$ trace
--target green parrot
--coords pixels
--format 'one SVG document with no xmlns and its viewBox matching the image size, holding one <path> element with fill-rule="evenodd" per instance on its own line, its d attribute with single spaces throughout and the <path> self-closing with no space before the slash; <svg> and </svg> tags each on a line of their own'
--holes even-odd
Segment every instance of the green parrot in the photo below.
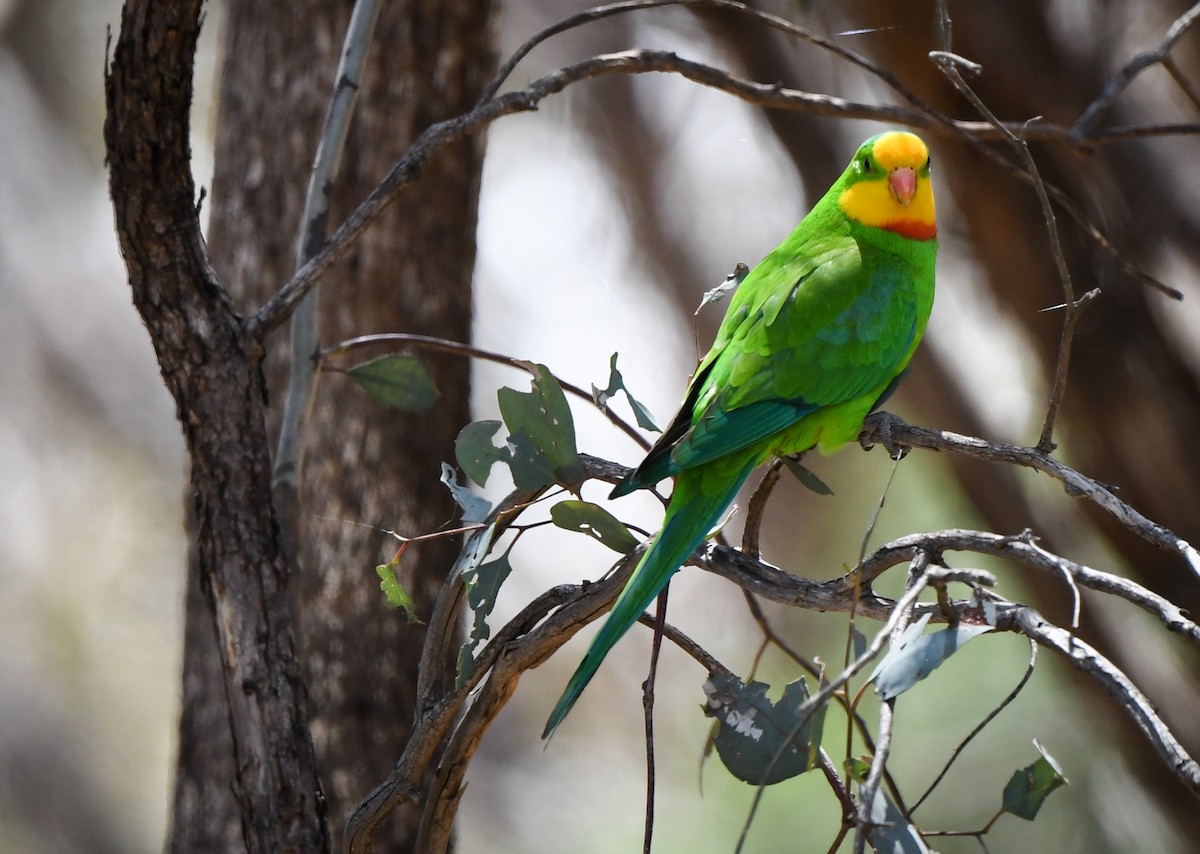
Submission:
<svg viewBox="0 0 1200 854">
<path fill-rule="evenodd" d="M 864 418 L 895 389 L 921 339 L 932 309 L 937 242 L 928 148 L 919 136 L 894 130 L 864 141 L 843 173 L 792 233 L 752 269 L 735 291 L 713 345 L 696 370 L 678 414 L 638 467 L 612 489 L 615 498 L 674 476 L 675 482 L 662 528 L 644 554 L 549 717 L 542 737 L 547 739 L 562 722 L 610 650 L 710 534 L 754 469 L 771 457 L 797 454 L 815 447 L 827 455 L 858 437 Z"/>
</svg>

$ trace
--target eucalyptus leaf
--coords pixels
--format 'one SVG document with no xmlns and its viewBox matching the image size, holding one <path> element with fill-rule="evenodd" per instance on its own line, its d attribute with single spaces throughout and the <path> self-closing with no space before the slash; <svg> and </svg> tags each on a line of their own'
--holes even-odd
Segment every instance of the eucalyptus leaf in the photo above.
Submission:
<svg viewBox="0 0 1200 854">
<path fill-rule="evenodd" d="M 408 354 L 399 354 L 380 357 L 347 369 L 348 375 L 375 399 L 390 407 L 418 413 L 428 410 L 438 398 L 439 392 L 424 363 L 416 357 Z"/>
<path fill-rule="evenodd" d="M 915 827 L 906 820 L 904 816 L 883 790 L 882 786 L 875 792 L 869 815 L 871 826 L 866 836 L 873 849 L 881 854 L 930 854 L 931 851 Z"/>
<path fill-rule="evenodd" d="M 463 511 L 462 520 L 467 523 L 474 523 L 483 522 L 491 510 L 492 504 L 483 497 L 475 495 L 468 488 L 458 484 L 455 470 L 443 461 L 442 468 L 441 482 L 446 485 L 455 501 Z"/>
<path fill-rule="evenodd" d="M 971 639 L 985 632 L 992 631 L 992 627 L 962 623 L 930 634 L 923 634 L 931 615 L 925 614 L 905 630 L 899 643 L 892 647 L 876 668 L 868 681 L 874 681 L 876 691 L 882 699 L 889 700 L 906 691 L 929 674 Z"/>
<path fill-rule="evenodd" d="M 623 391 L 634 415 L 637 424 L 644 429 L 656 432 L 661 432 L 660 428 L 656 425 L 648 408 L 635 398 L 626 385 L 623 376 L 617 367 L 618 354 L 614 352 L 610 359 L 610 373 L 607 387 L 602 390 L 594 385 L 592 387 L 593 398 L 597 405 L 606 410 L 608 401 L 619 392 Z"/>
<path fill-rule="evenodd" d="M 1033 821 L 1048 796 L 1061 786 L 1069 784 L 1056 760 L 1047 753 L 1039 742 L 1035 740 L 1033 744 L 1041 755 L 1033 764 L 1014 772 L 1003 792 L 1002 810 L 1029 821 Z"/>
<path fill-rule="evenodd" d="M 397 562 L 377 566 L 376 570 L 381 580 L 380 586 L 386 597 L 386 605 L 390 608 L 403 610 L 406 619 L 410 624 L 423 625 L 422 621 L 417 617 L 415 602 L 399 582 L 396 576 Z"/>
<path fill-rule="evenodd" d="M 814 473 L 793 457 L 782 457 L 784 465 L 793 476 L 806 488 L 818 495 L 829 496 L 834 494 L 831 488 L 826 484 Z"/>
<path fill-rule="evenodd" d="M 511 452 L 507 447 L 495 445 L 492 440 L 502 425 L 500 420 L 486 420 L 467 424 L 460 432 L 455 442 L 455 454 L 458 464 L 470 479 L 481 486 L 485 486 L 493 464 L 497 462 L 508 462 L 511 458 Z"/>
<path fill-rule="evenodd" d="M 460 650 L 458 664 L 457 684 L 460 688 L 470 674 L 475 654 L 479 646 L 492 635 L 487 621 L 496 603 L 500 588 L 513 569 L 506 553 L 463 574 L 463 578 L 467 593 L 468 605 L 473 615 L 472 630 Z"/>
<path fill-rule="evenodd" d="M 639 540 L 631 534 L 627 527 L 606 510 L 595 503 L 578 500 L 565 500 L 557 503 L 550 510 L 551 518 L 555 525 L 566 530 L 581 532 L 597 540 L 607 547 L 621 554 L 628 554 L 638 546 Z"/>
<path fill-rule="evenodd" d="M 575 491 L 585 478 L 586 474 L 576 449 L 573 419 L 563 391 L 549 370 L 544 365 L 529 366 L 534 375 L 529 393 L 502 387 L 498 393 L 499 408 L 510 433 L 510 444 L 523 452 L 522 463 L 533 463 L 535 468 L 540 469 L 539 459 L 543 457 L 552 474 L 552 481 Z M 517 481 L 516 462 L 514 458 L 514 481 Z"/>
<path fill-rule="evenodd" d="M 722 762 L 735 777 L 753 785 L 770 785 L 798 775 L 810 769 L 810 743 L 814 732 L 821 736 L 817 715 L 809 715 L 803 726 L 797 727 L 803 716 L 813 710 L 803 707 L 809 696 L 806 681 L 801 678 L 787 685 L 778 703 L 772 703 L 766 696 L 768 684 L 752 681 L 748 686 L 732 675 L 712 674 L 704 687 L 707 700 L 703 712 L 718 721 L 720 727 L 713 741 Z"/>
<path fill-rule="evenodd" d="M 541 446 L 537 445 L 529 435 L 523 432 L 514 432 L 509 436 L 508 448 L 511 457 L 509 463 L 514 483 L 519 490 L 534 490 L 556 483 L 556 477 L 552 463 Z"/>
</svg>

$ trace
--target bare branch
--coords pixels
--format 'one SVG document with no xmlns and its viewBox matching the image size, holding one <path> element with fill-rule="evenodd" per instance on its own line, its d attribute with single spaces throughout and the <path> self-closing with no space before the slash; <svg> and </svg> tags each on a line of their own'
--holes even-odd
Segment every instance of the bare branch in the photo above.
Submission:
<svg viewBox="0 0 1200 854">
<path fill-rule="evenodd" d="M 418 177 L 425 162 L 447 144 L 483 129 L 503 116 L 536 110 L 541 101 L 580 81 L 613 74 L 672 73 L 759 106 L 795 110 L 817 115 L 880 121 L 956 136 L 977 145 L 1020 130 L 1026 139 L 1036 139 L 1082 150 L 1098 142 L 1129 138 L 1142 132 L 1135 128 L 1126 128 L 1114 139 L 1083 139 L 1069 129 L 1050 123 L 1000 124 L 999 129 L 986 122 L 962 122 L 945 119 L 926 107 L 860 103 L 833 96 L 812 93 L 746 80 L 714 67 L 682 58 L 670 51 L 632 50 L 593 57 L 547 74 L 522 89 L 498 95 L 465 114 L 431 125 L 365 200 L 331 236 L 324 249 L 302 267 L 246 323 L 251 338 L 261 338 L 284 320 L 330 266 L 344 255 L 361 233 Z M 1074 209 L 1071 215 L 1082 223 L 1090 237 L 1138 279 L 1178 298 L 1178 292 L 1122 261 L 1101 233 Z M 1174 133 L 1200 134 L 1200 125 L 1176 125 Z M 1147 135 L 1162 135 L 1172 131 L 1162 125 L 1146 130 Z M 1064 204 L 1065 195 L 1047 190 L 1057 203 Z"/>
<path fill-rule="evenodd" d="M 997 622 L 999 627 L 1020 632 L 1067 658 L 1074 666 L 1091 678 L 1116 700 L 1147 738 L 1178 779 L 1185 784 L 1194 795 L 1200 797 L 1200 766 L 1176 739 L 1149 701 L 1123 672 L 1094 649 L 1069 632 L 1048 622 L 1033 608 L 1013 605 L 999 615 Z"/>
<path fill-rule="evenodd" d="M 1110 106 L 1113 101 L 1143 70 L 1154 65 L 1170 62 L 1170 51 L 1178 40 L 1200 19 L 1200 3 L 1197 3 L 1175 21 L 1167 31 L 1158 45 L 1135 56 L 1123 66 L 1077 120 L 1072 130 L 1080 137 L 1087 136 L 1098 118 Z M 1196 101 L 1194 95 L 1185 88 L 1192 100 Z"/>
<path fill-rule="evenodd" d="M 989 442 L 979 438 L 909 425 L 892 413 L 875 412 L 865 421 L 859 444 L 868 447 L 877 440 L 885 445 L 889 442 L 932 450 L 944 450 L 987 461 L 1013 464 L 1037 470 L 1061 482 L 1070 496 L 1084 496 L 1111 514 L 1131 531 L 1162 549 L 1179 555 L 1200 578 L 1200 555 L 1196 548 L 1164 527 L 1150 520 L 1117 497 L 1110 488 L 1078 472 L 1038 449 L 1004 443 Z"/>
</svg>

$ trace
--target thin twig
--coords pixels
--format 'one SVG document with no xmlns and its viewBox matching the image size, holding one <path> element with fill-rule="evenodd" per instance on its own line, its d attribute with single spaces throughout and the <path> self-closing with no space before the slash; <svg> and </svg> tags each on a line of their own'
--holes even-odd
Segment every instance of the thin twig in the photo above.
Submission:
<svg viewBox="0 0 1200 854">
<path fill-rule="evenodd" d="M 1072 128 L 1073 132 L 1082 137 L 1087 136 L 1100 115 L 1105 112 L 1118 95 L 1145 69 L 1169 59 L 1169 53 L 1175 44 L 1200 18 L 1200 3 L 1196 3 L 1169 27 L 1158 45 L 1133 57 L 1114 75 L 1102 91 L 1079 117 Z"/>
<path fill-rule="evenodd" d="M 756 558 L 760 553 L 760 535 L 763 516 L 768 501 L 779 479 L 783 464 L 781 459 L 775 458 L 766 469 L 748 504 L 742 539 L 742 551 Z"/>
<path fill-rule="evenodd" d="M 962 60 L 949 52 L 949 26 L 944 29 L 947 46 L 945 50 L 932 52 L 930 56 L 951 82 L 989 124 L 996 128 L 1024 165 L 1025 171 L 1030 178 L 1039 202 L 1049 241 L 1051 255 L 1054 260 L 1067 306 L 1060 337 L 1054 381 L 1043 426 L 1037 447 L 1047 453 L 1054 449 L 1052 438 L 1054 424 L 1065 388 L 1072 340 L 1081 305 L 1076 303 L 1074 288 L 1064 253 L 1062 249 L 1055 215 L 1046 186 L 1026 141 L 1024 128 L 1019 136 L 1007 129 L 961 76 Z M 949 17 L 943 1 L 942 12 L 948 21 Z"/>
<path fill-rule="evenodd" d="M 669 584 L 658 594 L 649 669 L 643 688 L 643 703 L 646 755 L 646 795 L 643 848 L 644 854 L 651 854 L 654 820 L 655 796 L 655 763 L 653 718 L 654 702 L 654 691 L 657 669 L 666 620 L 669 589 Z"/>
<path fill-rule="evenodd" d="M 359 91 L 362 72 L 382 3 L 377 0 L 356 0 L 347 29 L 334 84 L 306 193 L 297 253 L 297 269 L 301 268 L 320 251 L 326 240 L 331 191 L 337 174 Z M 276 491 L 287 490 L 293 497 L 299 494 L 300 487 L 304 425 L 310 412 L 316 377 L 316 358 L 319 347 L 318 289 L 314 287 L 297 306 L 291 318 L 290 369 L 287 392 L 274 464 L 273 486 Z M 294 500 L 285 503 L 294 513 L 298 506 Z"/>
<path fill-rule="evenodd" d="M 1014 701 L 1031 679 L 1037 661 L 1038 647 L 1033 638 L 1027 638 L 1030 645 L 1030 660 L 1023 676 L 1015 687 L 954 749 L 938 775 L 926 790 L 905 814 L 911 822 L 911 816 L 926 800 L 941 782 L 968 745 L 1009 705 Z"/>
<path fill-rule="evenodd" d="M 894 698 L 880 703 L 879 725 L 876 747 L 867 777 L 860 789 L 860 799 L 853 850 L 855 854 L 864 854 L 868 838 L 872 827 L 871 812 L 882 778 L 890 748 L 893 731 L 894 711 Z"/>
</svg>

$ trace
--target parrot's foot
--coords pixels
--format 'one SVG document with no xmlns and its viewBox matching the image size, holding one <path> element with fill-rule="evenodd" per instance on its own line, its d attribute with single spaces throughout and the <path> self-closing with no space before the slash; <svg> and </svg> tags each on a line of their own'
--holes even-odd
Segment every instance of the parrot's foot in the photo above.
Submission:
<svg viewBox="0 0 1200 854">
<path fill-rule="evenodd" d="M 863 428 L 859 437 L 859 444 L 865 450 L 869 450 L 877 443 L 883 445 L 892 459 L 897 460 L 901 459 L 909 453 L 910 448 L 897 442 L 893 436 L 893 430 L 897 427 L 907 426 L 906 422 L 898 416 L 886 411 L 876 411 L 868 416 L 864 421 Z"/>
</svg>

